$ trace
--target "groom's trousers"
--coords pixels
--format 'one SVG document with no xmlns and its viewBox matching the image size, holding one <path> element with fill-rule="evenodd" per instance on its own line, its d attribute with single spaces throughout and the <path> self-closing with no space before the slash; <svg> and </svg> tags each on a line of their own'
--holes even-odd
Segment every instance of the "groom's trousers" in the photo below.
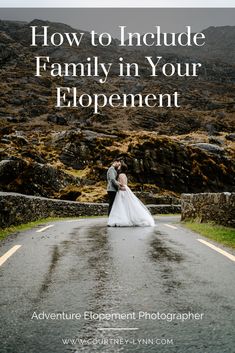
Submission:
<svg viewBox="0 0 235 353">
<path fill-rule="evenodd" d="M 110 214 L 112 207 L 114 201 L 116 196 L 116 191 L 108 191 L 109 206 L 108 209 L 108 215 Z"/>
</svg>

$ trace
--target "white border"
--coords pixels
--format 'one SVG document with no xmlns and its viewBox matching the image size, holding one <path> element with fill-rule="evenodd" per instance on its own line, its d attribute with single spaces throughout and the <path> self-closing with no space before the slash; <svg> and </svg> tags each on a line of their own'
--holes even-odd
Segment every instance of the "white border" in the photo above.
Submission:
<svg viewBox="0 0 235 353">
<path fill-rule="evenodd" d="M 45 7 L 68 8 L 74 7 L 79 8 L 224 8 L 229 7 L 227 8 L 235 7 L 235 0 L 223 0 L 225 1 L 217 0 L 160 0 L 99 0 L 101 1 L 93 0 L 67 0 L 66 2 L 63 0 L 40 0 L 39 6 L 37 2 L 30 0 L 1 0 L 0 7 L 12 7 L 35 8 L 39 7 L 41 8 Z"/>
</svg>

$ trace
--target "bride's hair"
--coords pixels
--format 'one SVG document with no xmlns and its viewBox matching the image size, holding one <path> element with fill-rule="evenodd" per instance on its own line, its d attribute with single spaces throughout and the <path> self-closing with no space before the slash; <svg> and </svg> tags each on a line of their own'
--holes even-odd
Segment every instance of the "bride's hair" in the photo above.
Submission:
<svg viewBox="0 0 235 353">
<path fill-rule="evenodd" d="M 121 167 L 119 171 L 119 175 L 121 173 L 126 173 L 128 168 L 126 164 L 123 162 L 121 163 Z"/>
</svg>

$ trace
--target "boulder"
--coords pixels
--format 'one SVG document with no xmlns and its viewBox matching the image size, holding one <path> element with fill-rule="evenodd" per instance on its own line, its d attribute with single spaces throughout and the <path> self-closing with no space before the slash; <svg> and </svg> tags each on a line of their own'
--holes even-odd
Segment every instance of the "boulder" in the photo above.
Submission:
<svg viewBox="0 0 235 353">
<path fill-rule="evenodd" d="M 55 197 L 63 191 L 69 185 L 78 187 L 80 184 L 80 179 L 66 173 L 53 167 L 53 166 L 36 162 L 26 162 L 22 159 L 15 159 L 7 159 L 0 161 L 0 189 L 6 191 L 10 190 L 16 192 L 20 192 L 29 195 L 45 196 Z"/>
<path fill-rule="evenodd" d="M 212 137 L 208 137 L 210 138 L 208 139 L 210 144 L 213 144 L 221 146 L 223 145 L 223 141 L 217 137 L 213 136 L 211 136 Z"/>
<path fill-rule="evenodd" d="M 24 171 L 27 166 L 27 163 L 24 161 L 20 159 L 6 159 L 0 161 L 0 185 L 7 185 L 11 183 L 14 180 Z"/>
<path fill-rule="evenodd" d="M 235 141 L 235 133 L 230 133 L 232 134 L 228 134 L 224 137 L 228 140 L 231 141 Z"/>
<path fill-rule="evenodd" d="M 195 143 L 197 144 L 193 144 L 190 146 L 194 146 L 207 151 L 208 152 L 218 154 L 224 153 L 224 148 L 217 146 L 219 145 L 208 143 Z"/>
<path fill-rule="evenodd" d="M 15 134 L 11 134 L 13 135 L 7 135 L 5 136 L 17 145 L 20 146 L 24 146 L 29 145 L 29 142 L 26 137 L 19 135 Z"/>
<path fill-rule="evenodd" d="M 19 121 L 20 120 L 16 117 L 7 117 L 7 121 L 11 123 L 18 123 Z"/>
<path fill-rule="evenodd" d="M 47 120 L 49 122 L 50 122 L 60 125 L 67 125 L 67 119 L 62 116 L 58 115 L 48 115 Z"/>
</svg>

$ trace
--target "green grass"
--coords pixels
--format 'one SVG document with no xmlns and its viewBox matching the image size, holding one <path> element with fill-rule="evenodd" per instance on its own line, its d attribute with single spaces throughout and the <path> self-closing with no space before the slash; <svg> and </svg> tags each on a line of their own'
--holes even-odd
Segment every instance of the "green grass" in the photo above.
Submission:
<svg viewBox="0 0 235 353">
<path fill-rule="evenodd" d="M 6 237 L 11 234 L 16 233 L 30 229 L 42 224 L 51 222 L 56 221 L 60 221 L 72 219 L 85 218 L 94 218 L 99 217 L 97 216 L 79 216 L 75 217 L 50 217 L 42 219 L 41 219 L 31 222 L 25 224 L 21 224 L 16 226 L 11 226 L 7 228 L 2 229 L 1 227 L 0 230 L 0 241 L 4 239 Z M 105 216 L 98 216 L 100 217 L 104 217 Z"/>
<path fill-rule="evenodd" d="M 212 223 L 200 223 L 189 221 L 185 221 L 187 222 L 182 222 L 183 225 L 191 230 L 196 232 L 210 239 L 229 247 L 235 248 L 235 228 L 232 228 L 214 224 Z"/>
<path fill-rule="evenodd" d="M 0 227 L 0 240 L 13 233 L 17 233 L 18 232 L 23 231 L 36 227 L 36 226 L 41 224 L 46 223 L 57 220 L 59 220 L 62 218 L 57 218 L 47 217 L 49 218 L 42 219 L 24 224 L 17 225 L 15 226 L 11 226 L 7 228 L 1 229 Z"/>
</svg>

